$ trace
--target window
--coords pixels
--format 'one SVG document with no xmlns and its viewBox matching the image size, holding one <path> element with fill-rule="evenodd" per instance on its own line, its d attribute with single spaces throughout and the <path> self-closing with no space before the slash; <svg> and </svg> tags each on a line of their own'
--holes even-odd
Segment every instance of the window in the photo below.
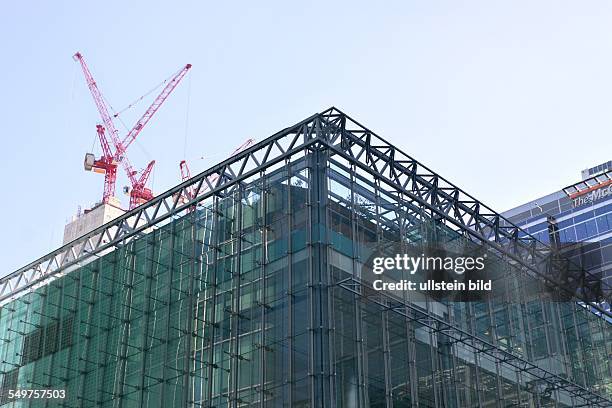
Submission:
<svg viewBox="0 0 612 408">
<path fill-rule="evenodd" d="M 19 367 L 7 372 L 3 375 L 1 384 L 0 393 L 0 405 L 3 405 L 12 402 L 8 397 L 8 390 L 13 390 L 17 389 L 18 383 L 18 379 Z"/>
<path fill-rule="evenodd" d="M 595 220 L 592 219 L 584 223 L 587 230 L 587 237 L 592 237 L 597 235 L 597 226 Z"/>
<path fill-rule="evenodd" d="M 21 357 L 21 364 L 25 365 L 70 346 L 72 345 L 73 339 L 73 315 L 63 319 L 60 332 L 60 322 L 59 320 L 35 330 L 24 337 L 23 347 Z"/>
<path fill-rule="evenodd" d="M 574 227 L 572 227 L 574 226 L 567 228 L 559 232 L 560 241 L 563 242 L 576 242 L 576 235 Z"/>
<path fill-rule="evenodd" d="M 584 213 L 576 216 L 574 218 L 574 222 L 577 223 L 593 218 L 594 214 L 594 212 L 592 211 L 588 211 Z"/>
<path fill-rule="evenodd" d="M 587 229 L 585 223 L 583 223 L 575 226 L 576 232 L 576 237 L 577 241 L 580 241 L 586 239 L 588 235 L 587 233 Z"/>
<path fill-rule="evenodd" d="M 601 216 L 603 217 L 598 217 L 596 220 L 597 226 L 600 233 L 602 233 L 609 230 L 610 228 L 609 223 L 608 225 L 608 220 L 606 216 Z"/>
</svg>

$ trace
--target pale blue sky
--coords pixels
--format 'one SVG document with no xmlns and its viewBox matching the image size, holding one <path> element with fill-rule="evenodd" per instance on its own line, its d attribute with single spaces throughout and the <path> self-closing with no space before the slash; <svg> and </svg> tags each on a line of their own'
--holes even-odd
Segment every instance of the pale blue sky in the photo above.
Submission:
<svg viewBox="0 0 612 408">
<path fill-rule="evenodd" d="M 202 171 L 249 137 L 261 139 L 333 104 L 500 212 L 579 180 L 579 170 L 612 159 L 612 3 L 608 1 L 530 1 L 264 2 L 106 2 L 25 1 L 4 2 L 0 16 L 2 158 L 0 162 L 2 230 L 0 241 L 0 276 L 10 272 L 59 246 L 65 222 L 82 204 L 83 208 L 101 198 L 102 177 L 82 170 L 83 153 L 92 149 L 98 115 L 77 65 L 70 56 L 79 49 L 84 54 L 104 94 L 117 110 L 122 108 L 187 62 L 194 64 L 191 72 L 128 152 L 133 163 L 142 168 L 152 157 L 158 161 L 152 185 L 157 193 L 179 181 L 178 163 L 183 157 L 187 128 L 187 159 L 208 155 L 209 160 L 191 160 L 192 172 Z M 126 122 L 131 125 L 147 106 L 143 103 L 126 115 Z"/>
</svg>

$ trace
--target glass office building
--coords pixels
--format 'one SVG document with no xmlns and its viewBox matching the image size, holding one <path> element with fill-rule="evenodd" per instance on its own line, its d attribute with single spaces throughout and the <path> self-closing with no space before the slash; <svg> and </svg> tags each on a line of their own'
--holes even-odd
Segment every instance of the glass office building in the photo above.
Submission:
<svg viewBox="0 0 612 408">
<path fill-rule="evenodd" d="M 592 302 L 583 294 L 595 289 L 582 287 L 562 302 L 545 292 L 533 292 L 533 281 L 555 286 L 555 278 L 540 267 L 539 256 L 556 251 L 531 237 L 519 237 L 520 229 L 334 108 L 287 128 L 145 204 L 0 280 L 0 338 L 1 406 L 140 407 L 607 407 L 612 403 L 611 324 L 577 304 Z M 504 278 L 504 297 L 462 303 L 428 296 L 414 300 L 409 294 L 373 291 L 367 261 L 373 253 L 396 245 L 418 247 L 427 243 L 446 248 L 484 248 Z M 65 399 L 9 399 L 8 389 L 65 389 Z"/>
<path fill-rule="evenodd" d="M 529 202 L 504 213 L 508 219 L 525 230 L 524 234 L 530 233 L 543 242 L 557 246 L 564 255 L 596 276 L 600 277 L 607 287 L 612 286 L 612 161 L 582 171 L 583 180 L 561 190 Z M 605 305 L 609 311 L 609 304 Z"/>
</svg>

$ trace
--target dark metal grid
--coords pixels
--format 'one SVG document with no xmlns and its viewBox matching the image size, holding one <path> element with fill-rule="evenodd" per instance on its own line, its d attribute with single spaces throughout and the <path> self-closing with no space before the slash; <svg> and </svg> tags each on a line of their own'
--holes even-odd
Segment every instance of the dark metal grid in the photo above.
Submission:
<svg viewBox="0 0 612 408">
<path fill-rule="evenodd" d="M 580 193 L 590 189 L 602 187 L 612 182 L 612 170 L 596 175 L 564 188 L 562 189 L 568 196 L 572 196 Z"/>
<path fill-rule="evenodd" d="M 31 263 L 0 279 L 0 303 L 66 270 L 70 267 L 85 262 L 93 256 L 107 249 L 120 246 L 142 235 L 149 228 L 158 226 L 166 220 L 189 210 L 194 205 L 212 196 L 233 191 L 239 183 L 267 168 L 288 159 L 295 154 L 302 152 L 319 142 L 318 135 L 321 131 L 322 115 L 314 115 L 295 125 L 285 129 L 167 191 L 159 195 L 152 200 L 59 248 Z M 189 197 L 188 191 L 193 198 L 187 201 L 183 197 Z"/>
<path fill-rule="evenodd" d="M 325 143 L 332 152 L 355 164 L 365 172 L 373 173 L 379 178 L 403 193 L 412 201 L 421 206 L 432 219 L 443 223 L 459 233 L 480 243 L 486 242 L 489 246 L 495 249 L 512 264 L 534 274 L 559 290 L 566 291 L 569 295 L 578 297 L 605 315 L 612 316 L 610 311 L 589 300 L 598 295 L 603 282 L 598 278 L 581 269 L 583 279 L 579 282 L 581 289 L 587 293 L 573 293 L 566 286 L 574 284 L 571 277 L 564 283 L 554 276 L 566 266 L 567 260 L 555 255 L 551 247 L 541 242 L 468 194 L 418 162 L 335 108 L 331 108 L 323 113 L 328 124 Z M 602 292 L 608 295 L 612 294 L 609 288 L 604 288 Z"/>
<path fill-rule="evenodd" d="M 357 295 L 362 299 L 372 302 L 391 312 L 397 313 L 418 324 L 426 327 L 433 333 L 439 333 L 446 336 L 454 342 L 463 344 L 475 352 L 485 354 L 504 364 L 508 365 L 522 373 L 528 373 L 537 379 L 545 382 L 550 390 L 562 390 L 574 397 L 582 399 L 590 407 L 612 407 L 612 401 L 582 386 L 544 369 L 518 355 L 503 349 L 494 344 L 457 327 L 432 313 L 380 291 L 374 291 L 371 287 L 354 277 L 349 277 L 336 283 L 336 285 Z"/>
<path fill-rule="evenodd" d="M 186 214 L 193 205 L 213 195 L 225 195 L 228 190 L 233 191 L 238 184 L 251 177 L 260 177 L 260 172 L 277 164 L 285 165 L 292 156 L 310 149 L 326 149 L 334 156 L 347 158 L 362 170 L 372 175 L 374 179 L 393 183 L 393 179 L 385 176 L 384 166 L 382 159 L 377 159 L 380 164 L 377 172 L 373 172 L 368 164 L 363 165 L 363 160 L 352 158 L 350 153 L 360 150 L 365 151 L 360 137 L 333 122 L 339 117 L 336 110 L 314 116 L 269 138 L 249 151 L 230 159 L 163 194 L 150 204 L 135 210 L 106 225 L 87 235 L 59 249 L 64 251 L 65 262 L 40 279 L 27 282 L 27 287 L 20 287 L 14 293 L 18 293 L 58 273 L 66 272 L 66 268 L 75 265 L 91 256 L 92 252 L 83 250 L 89 240 L 103 244 L 95 247 L 95 254 L 115 246 L 119 246 L 139 236 L 153 226 L 161 225 L 163 221 L 182 213 Z M 444 216 L 419 195 L 405 189 L 403 193 L 412 201 L 411 206 L 428 211 L 433 219 L 453 225 L 465 236 L 483 238 L 470 232 L 470 229 L 453 222 L 452 216 Z M 561 385 L 577 396 L 584 394 L 587 402 L 597 402 L 599 397 L 577 385 L 570 383 Z M 558 378 L 538 367 L 524 366 L 527 373 L 536 372 L 548 383 L 554 386 L 559 383 Z M 179 201 L 185 188 L 197 187 L 196 197 L 188 202 Z M 430 315 L 420 317 L 416 320 L 424 324 L 438 318 Z M 450 330 L 448 323 L 442 322 L 435 331 L 442 332 Z M 482 352 L 499 354 L 502 350 L 484 348 Z M 373 157 L 384 157 L 385 153 L 373 151 L 369 153 Z M 424 173 L 422 169 L 410 177 L 416 179 Z M 223 175 L 214 183 L 210 181 L 214 175 Z M 379 142 L 372 148 L 370 140 L 370 151 L 380 147 Z M 475 342 L 479 339 L 469 339 L 461 337 L 465 341 Z M 110 241 L 104 242 L 99 236 L 105 237 Z M 397 172 L 394 162 L 391 171 Z M 203 193 L 204 189 L 213 190 Z M 398 184 L 389 184 L 396 188 Z M 398 305 L 398 309 L 407 305 Z M 390 153 L 394 158 L 397 153 Z M 399 168 L 403 172 L 408 170 Z"/>
<path fill-rule="evenodd" d="M 233 191 L 240 182 L 257 175 L 261 171 L 289 159 L 294 155 L 317 147 L 330 149 L 332 155 L 338 155 L 354 163 L 363 171 L 371 174 L 396 188 L 426 211 L 433 220 L 441 222 L 465 236 L 480 242 L 487 242 L 510 262 L 535 274 L 562 290 L 567 290 L 562 282 L 555 279 L 552 272 L 561 267 L 551 255 L 553 250 L 474 198 L 338 110 L 332 107 L 279 132 L 257 144 L 161 194 L 149 202 L 88 233 L 1 279 L 0 284 L 0 303 L 79 263 L 87 261 L 91 256 L 110 248 L 120 246 L 142 235 L 149 228 L 161 225 L 166 220 L 187 211 L 192 206 L 212 196 Z M 596 292 L 600 281 L 585 272 L 581 287 L 592 294 Z M 612 317 L 612 313 L 589 301 L 585 295 L 571 293 L 605 315 Z M 185 201 L 188 191 L 193 199 Z"/>
</svg>

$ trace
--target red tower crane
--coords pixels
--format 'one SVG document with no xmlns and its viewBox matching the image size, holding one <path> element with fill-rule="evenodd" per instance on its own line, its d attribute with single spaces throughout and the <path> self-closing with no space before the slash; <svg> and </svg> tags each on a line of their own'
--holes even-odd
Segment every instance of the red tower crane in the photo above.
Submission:
<svg viewBox="0 0 612 408">
<path fill-rule="evenodd" d="M 181 179 L 183 182 L 191 178 L 190 170 L 186 161 L 187 160 L 182 160 L 179 164 L 181 175 Z M 255 139 L 248 139 L 230 154 L 230 157 L 240 152 L 245 150 L 249 147 L 255 144 Z M 193 186 L 186 191 L 186 197 L 180 197 L 185 201 L 191 200 L 195 195 L 195 191 L 194 193 L 195 186 Z M 209 181 L 212 185 L 219 177 L 216 173 L 208 178 Z M 207 184 L 203 186 L 202 192 L 208 190 L 208 186 Z"/>
<path fill-rule="evenodd" d="M 187 164 L 186 160 L 182 160 L 179 165 L 181 174 L 181 179 L 183 182 L 191 178 L 190 170 Z M 194 198 L 194 193 L 195 187 L 193 186 L 185 190 L 185 195 L 181 197 L 182 201 L 186 202 Z"/>
<path fill-rule="evenodd" d="M 80 63 L 88 86 L 104 125 L 97 125 L 97 133 L 102 149 L 102 156 L 97 159 L 90 153 L 86 153 L 84 165 L 86 170 L 105 174 L 103 198 L 103 203 L 108 203 L 110 197 L 114 196 L 116 183 L 116 170 L 118 163 L 122 164 L 131 183 L 130 196 L 130 209 L 135 207 L 153 198 L 153 192 L 145 186 L 156 161 L 151 161 L 140 175 L 134 170 L 129 161 L 126 154 L 127 149 L 154 115 L 191 68 L 191 64 L 186 65 L 172 76 L 162 91 L 123 139 L 120 139 L 103 97 L 80 52 L 74 54 L 74 59 Z M 115 151 L 113 152 L 105 133 L 108 132 Z"/>
<path fill-rule="evenodd" d="M 180 166 L 181 176 L 181 180 L 184 181 L 185 181 L 191 178 L 191 176 L 189 168 L 187 164 L 186 160 L 182 160 L 179 165 Z"/>
</svg>

